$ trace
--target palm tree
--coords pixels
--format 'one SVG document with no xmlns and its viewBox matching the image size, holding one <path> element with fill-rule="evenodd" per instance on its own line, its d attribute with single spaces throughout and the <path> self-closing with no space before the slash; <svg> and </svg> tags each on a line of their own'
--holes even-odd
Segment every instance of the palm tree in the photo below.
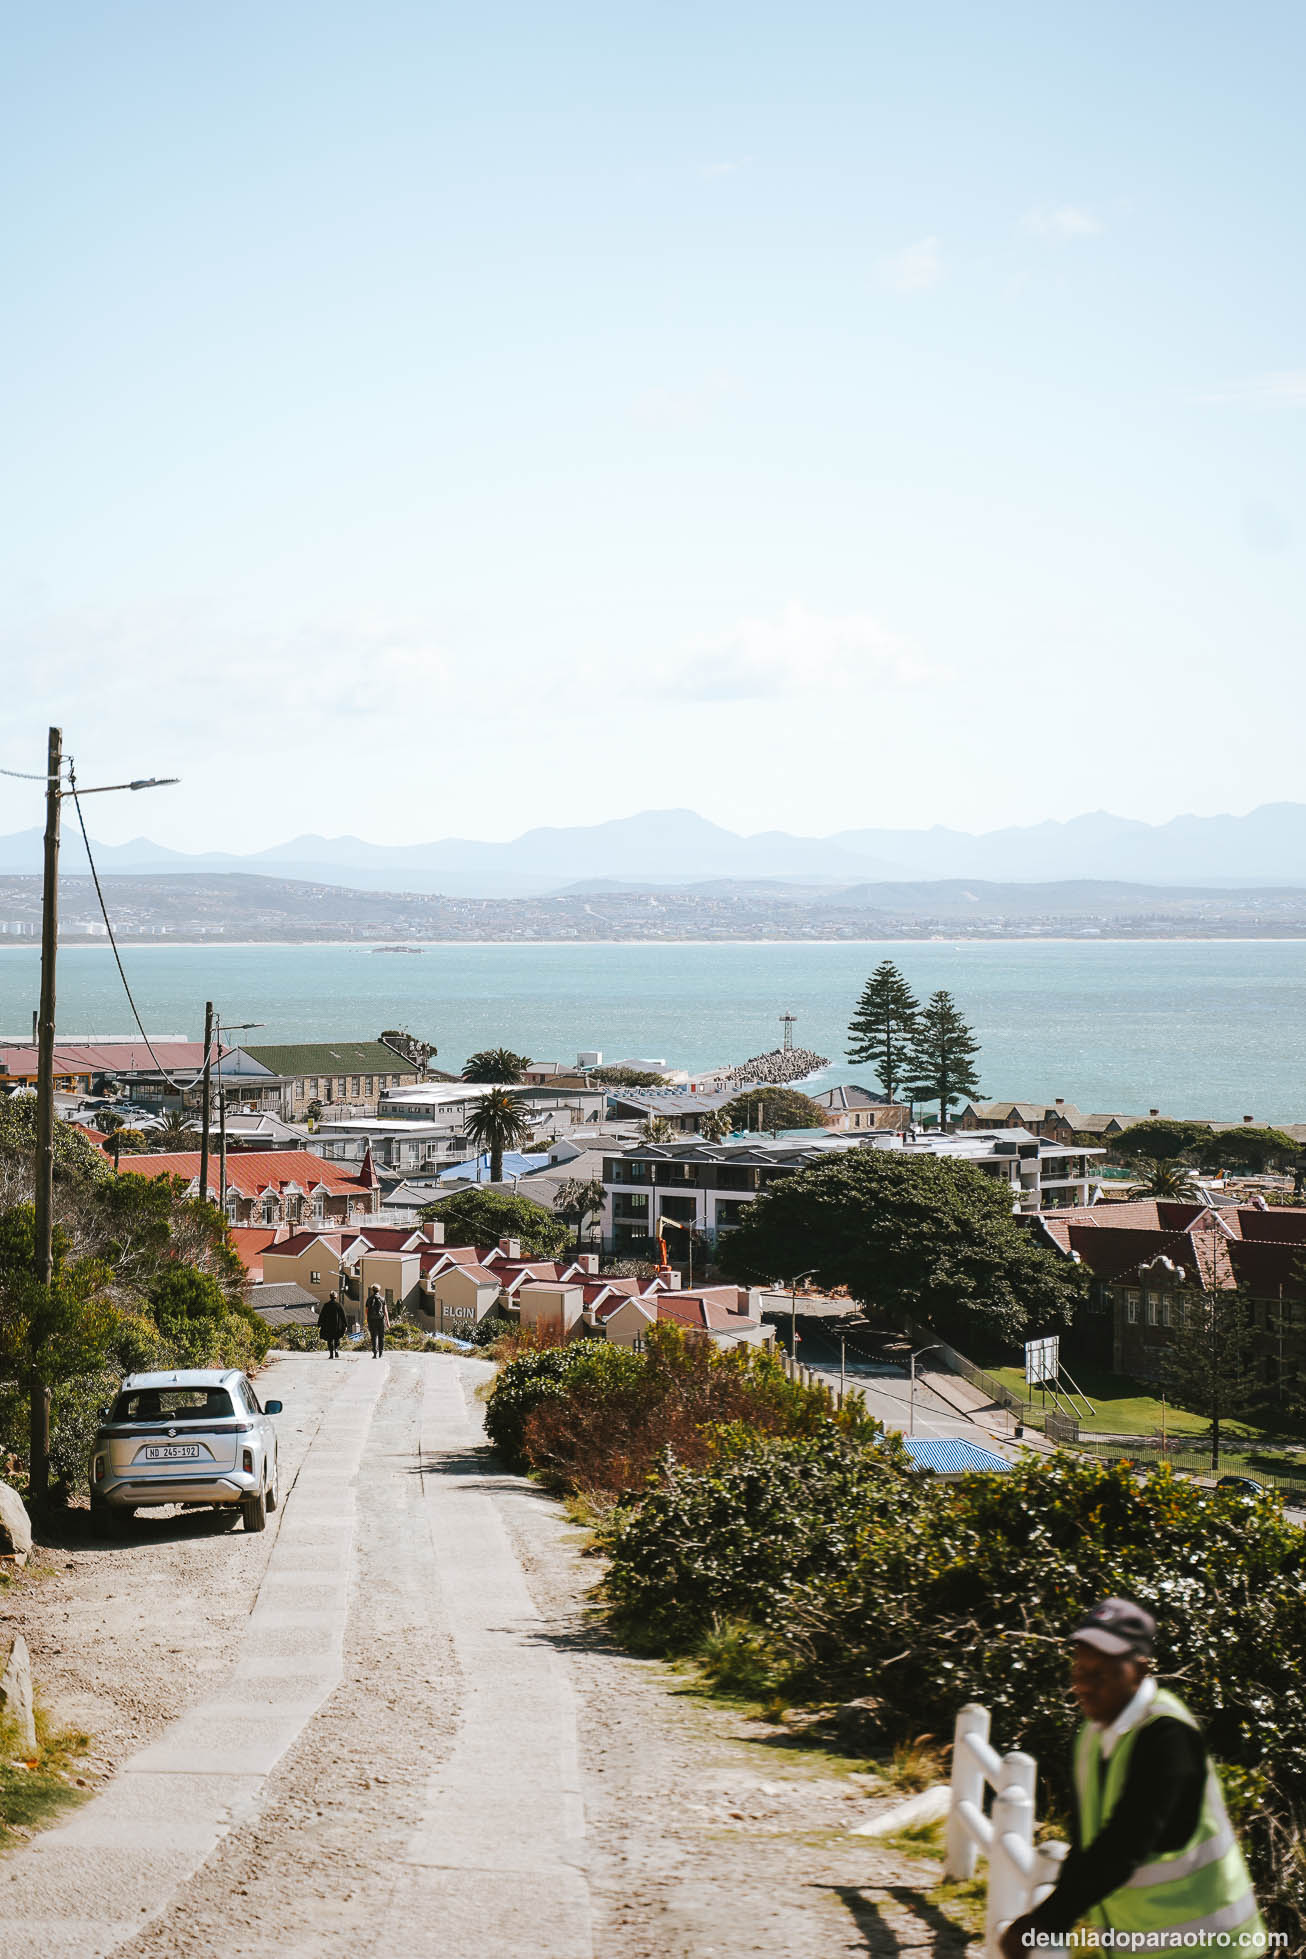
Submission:
<svg viewBox="0 0 1306 1959">
<path fill-rule="evenodd" d="M 522 1097 L 509 1093 L 505 1088 L 493 1088 L 478 1100 L 465 1120 L 464 1129 L 469 1140 L 479 1149 L 488 1150 L 490 1157 L 490 1182 L 502 1180 L 504 1151 L 518 1149 L 530 1138 L 531 1126 L 525 1111 Z"/>
<path fill-rule="evenodd" d="M 195 1117 L 180 1110 L 167 1112 L 153 1134 L 162 1148 L 170 1150 L 189 1148 L 198 1144 L 199 1126 Z"/>
<path fill-rule="evenodd" d="M 654 1144 L 663 1144 L 672 1140 L 676 1132 L 668 1118 L 660 1115 L 649 1115 L 641 1125 L 639 1135 L 642 1142 Z"/>
<path fill-rule="evenodd" d="M 466 1058 L 461 1077 L 464 1081 L 505 1084 L 519 1083 L 531 1059 L 502 1046 L 476 1052 Z"/>
<path fill-rule="evenodd" d="M 723 1141 L 733 1133 L 733 1122 L 723 1108 L 707 1111 L 702 1117 L 699 1123 L 699 1134 L 702 1139 L 709 1142 Z"/>
<path fill-rule="evenodd" d="M 554 1198 L 554 1208 L 563 1218 L 574 1220 L 576 1227 L 576 1249 L 578 1253 L 582 1250 L 584 1225 L 587 1218 L 602 1210 L 606 1190 L 601 1180 L 569 1178 L 560 1185 Z"/>
<path fill-rule="evenodd" d="M 1142 1162 L 1139 1167 L 1145 1174 L 1142 1181 L 1134 1186 L 1134 1193 L 1140 1196 L 1176 1200 L 1200 1200 L 1201 1192 L 1189 1166 L 1174 1158 L 1157 1158 Z"/>
</svg>

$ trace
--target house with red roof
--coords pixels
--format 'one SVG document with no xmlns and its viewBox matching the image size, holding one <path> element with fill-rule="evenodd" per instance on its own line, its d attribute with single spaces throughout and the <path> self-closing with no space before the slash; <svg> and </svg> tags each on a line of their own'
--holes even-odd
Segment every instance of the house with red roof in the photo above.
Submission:
<svg viewBox="0 0 1306 1959">
<path fill-rule="evenodd" d="M 1031 1224 L 1045 1242 L 1086 1267 L 1091 1276 L 1090 1297 L 1075 1327 L 1074 1345 L 1080 1355 L 1134 1379 L 1154 1381 L 1164 1378 L 1166 1351 L 1196 1326 L 1202 1295 L 1238 1290 L 1248 1299 L 1255 1326 L 1260 1377 L 1267 1391 L 1306 1373 L 1306 1209 L 1253 1204 L 1212 1207 L 1200 1201 L 1136 1199 L 1120 1203 L 1042 1213 Z"/>
<path fill-rule="evenodd" d="M 209 1153 L 208 1195 L 214 1203 L 221 1201 L 229 1224 L 238 1226 L 337 1227 L 379 1216 L 381 1189 L 369 1156 L 353 1167 L 328 1162 L 307 1150 L 287 1151 L 244 1151 L 227 1156 L 226 1192 L 219 1191 L 220 1171 L 217 1151 Z M 190 1196 L 199 1193 L 200 1153 L 192 1151 L 132 1156 L 129 1173 L 154 1178 L 168 1176 L 182 1179 Z"/>
</svg>

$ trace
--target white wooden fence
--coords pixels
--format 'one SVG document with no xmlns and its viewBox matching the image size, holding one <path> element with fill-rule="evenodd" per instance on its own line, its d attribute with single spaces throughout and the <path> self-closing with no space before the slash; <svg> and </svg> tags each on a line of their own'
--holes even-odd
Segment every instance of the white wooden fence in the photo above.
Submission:
<svg viewBox="0 0 1306 1959">
<path fill-rule="evenodd" d="M 967 1704 L 957 1715 L 954 1736 L 945 1876 L 962 1881 L 973 1878 L 981 1849 L 988 1858 L 989 1872 L 984 1949 L 985 1959 L 999 1959 L 998 1937 L 1007 1924 L 1042 1901 L 1054 1883 L 1069 1847 L 1064 1843 L 1034 1844 L 1036 1763 L 1033 1757 L 1015 1750 L 1001 1757 L 989 1743 L 990 1713 L 982 1704 Z M 995 1791 L 990 1815 L 983 1813 L 985 1784 Z"/>
</svg>

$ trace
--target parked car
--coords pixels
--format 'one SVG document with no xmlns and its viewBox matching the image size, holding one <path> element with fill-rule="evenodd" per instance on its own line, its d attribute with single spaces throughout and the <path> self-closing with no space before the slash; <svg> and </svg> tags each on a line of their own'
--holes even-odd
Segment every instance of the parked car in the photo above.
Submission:
<svg viewBox="0 0 1306 1959">
<path fill-rule="evenodd" d="M 261 1531 L 280 1498 L 277 1437 L 272 1417 L 281 1412 L 282 1402 L 273 1399 L 263 1408 L 247 1378 L 237 1370 L 199 1369 L 130 1374 L 124 1379 L 114 1401 L 102 1411 L 90 1460 L 91 1512 L 98 1530 L 106 1535 L 142 1507 L 170 1505 L 239 1507 L 246 1531 Z"/>
<path fill-rule="evenodd" d="M 1215 1487 L 1219 1489 L 1232 1489 L 1251 1494 L 1261 1494 L 1265 1486 L 1255 1479 L 1243 1475 L 1229 1474 L 1218 1477 Z"/>
</svg>

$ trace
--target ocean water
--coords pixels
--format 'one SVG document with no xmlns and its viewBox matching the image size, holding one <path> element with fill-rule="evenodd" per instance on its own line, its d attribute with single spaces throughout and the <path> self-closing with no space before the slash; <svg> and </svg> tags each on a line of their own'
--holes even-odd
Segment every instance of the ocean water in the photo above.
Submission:
<svg viewBox="0 0 1306 1959">
<path fill-rule="evenodd" d="M 148 1030 L 200 1037 L 208 997 L 228 1020 L 265 1022 L 251 1042 L 370 1037 L 398 1025 L 437 1043 L 440 1064 L 454 1071 L 475 1048 L 503 1044 L 538 1058 L 572 1061 L 581 1049 L 602 1049 L 606 1059 L 659 1058 L 691 1069 L 736 1062 L 780 1043 L 780 1014 L 795 1014 L 795 1041 L 832 1058 L 818 1085 L 874 1077 L 843 1062 L 847 1024 L 865 977 L 884 955 L 894 959 L 920 996 L 948 987 L 982 1042 L 980 1073 L 984 1095 L 1026 1100 L 1061 1095 L 1087 1110 L 1117 1109 L 1264 1121 L 1306 1120 L 1306 942 L 1036 942 L 971 944 L 447 945 L 411 957 L 377 954 L 362 946 L 156 946 L 124 949 L 124 963 Z M 104 945 L 60 948 L 57 1027 L 66 1037 L 134 1031 L 109 949 Z M 39 986 L 39 954 L 29 946 L 0 949 L 0 1035 L 29 1034 Z"/>
</svg>

